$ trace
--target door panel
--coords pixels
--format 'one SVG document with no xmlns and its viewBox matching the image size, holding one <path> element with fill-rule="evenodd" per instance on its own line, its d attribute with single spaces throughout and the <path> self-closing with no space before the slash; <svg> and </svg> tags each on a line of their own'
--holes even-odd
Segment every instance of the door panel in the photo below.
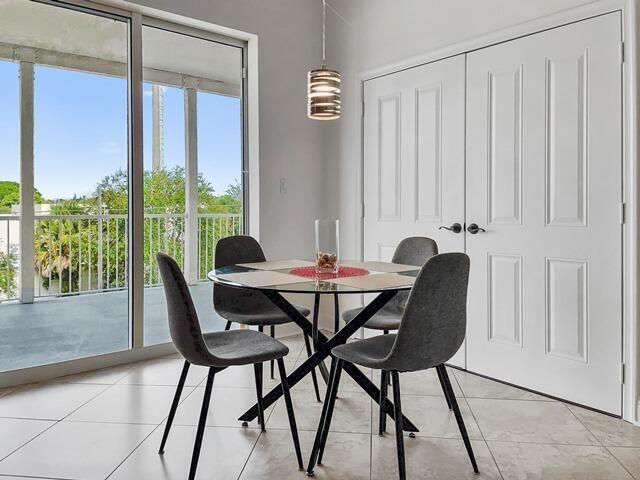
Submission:
<svg viewBox="0 0 640 480">
<path fill-rule="evenodd" d="M 622 193 L 620 15 L 613 13 L 473 52 L 467 55 L 467 224 L 476 223 L 487 230 L 474 235 L 467 233 L 467 252 L 471 258 L 467 347 L 467 368 L 476 372 L 616 414 L 621 414 L 621 386 L 620 371 L 622 328 L 621 281 L 622 235 L 619 212 Z"/>
<path fill-rule="evenodd" d="M 456 223 L 464 224 L 464 133 L 465 61 L 463 55 L 365 82 L 364 159 L 364 197 L 365 207 L 364 230 L 364 255 L 366 260 L 390 260 L 397 245 L 404 238 L 411 236 L 425 236 L 436 240 L 440 252 L 464 251 L 464 234 L 438 229 Z M 464 367 L 464 347 L 450 363 Z"/>
</svg>

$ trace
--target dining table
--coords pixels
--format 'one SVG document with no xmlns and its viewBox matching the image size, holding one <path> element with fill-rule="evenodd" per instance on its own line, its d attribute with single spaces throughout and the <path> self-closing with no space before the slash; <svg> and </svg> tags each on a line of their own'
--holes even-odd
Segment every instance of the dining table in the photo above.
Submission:
<svg viewBox="0 0 640 480">
<path fill-rule="evenodd" d="M 334 347 L 346 343 L 359 329 L 394 297 L 400 292 L 410 290 L 421 267 L 378 261 L 342 261 L 336 273 L 318 273 L 314 263 L 306 260 L 291 259 L 244 264 L 230 265 L 208 272 L 208 278 L 216 284 L 260 292 L 291 319 L 312 341 L 314 352 L 288 376 L 289 387 L 293 387 L 316 368 L 320 369 L 326 383 L 328 376 L 324 363 Z M 354 318 L 339 329 L 339 317 L 338 298 L 342 296 L 365 295 L 376 294 Z M 333 296 L 335 300 L 336 331 L 332 334 L 326 334 L 318 328 L 319 305 L 321 297 Z M 375 402 L 380 403 L 380 389 L 355 364 L 345 363 L 344 370 Z M 314 295 L 314 308 L 311 322 L 286 298 L 286 294 Z M 264 409 L 276 402 L 282 396 L 282 387 L 276 386 L 263 397 Z M 244 425 L 258 417 L 258 404 L 254 405 L 238 418 Z M 394 407 L 392 401 L 385 397 L 381 408 L 394 420 Z M 418 431 L 417 427 L 403 414 L 403 430 L 412 434 Z"/>
</svg>

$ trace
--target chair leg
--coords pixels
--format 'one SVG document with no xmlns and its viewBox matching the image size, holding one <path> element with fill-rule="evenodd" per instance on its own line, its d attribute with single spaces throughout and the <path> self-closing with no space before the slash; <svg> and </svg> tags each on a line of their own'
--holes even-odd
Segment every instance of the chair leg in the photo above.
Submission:
<svg viewBox="0 0 640 480">
<path fill-rule="evenodd" d="M 225 327 L 224 331 L 225 330 L 226 331 L 230 330 L 231 326 L 231 321 L 227 321 Z"/>
<path fill-rule="evenodd" d="M 161 455 L 164 453 L 164 448 L 171 428 L 183 389 L 189 369 L 190 363 L 185 360 L 178 384 L 174 396 L 167 421 L 158 453 Z"/>
<path fill-rule="evenodd" d="M 436 367 L 440 372 L 451 402 L 452 408 L 461 434 L 470 460 L 474 471 L 477 475 L 479 472 L 475 457 L 469 437 L 453 390 L 446 369 L 444 365 L 440 365 Z"/>
<path fill-rule="evenodd" d="M 379 435 L 382 436 L 386 430 L 386 419 L 387 415 L 383 408 L 383 406 L 386 401 L 388 390 L 388 380 L 389 372 L 381 369 L 380 399 L 379 418 Z"/>
<path fill-rule="evenodd" d="M 329 404 L 329 400 L 331 395 L 331 388 L 335 374 L 338 358 L 332 358 L 328 382 L 325 399 L 316 434 L 307 469 L 307 476 L 313 476 L 313 470 L 316 464 L 318 451 L 320 447 L 323 429 Z"/>
<path fill-rule="evenodd" d="M 299 439 L 294 410 L 290 394 L 284 362 L 282 358 L 277 359 L 280 378 L 288 416 L 290 425 L 290 427 L 297 459 L 299 470 L 303 470 L 303 463 Z"/>
<path fill-rule="evenodd" d="M 404 449 L 403 426 L 402 418 L 401 399 L 399 379 L 399 375 L 397 371 L 392 371 L 391 374 L 392 378 L 392 382 L 394 402 L 394 406 L 395 426 L 398 462 L 399 480 L 406 480 L 405 452 Z"/>
<path fill-rule="evenodd" d="M 379 435 L 382 436 L 386 430 L 386 415 L 383 408 L 384 402 L 388 395 L 388 387 L 390 383 L 389 373 L 381 370 L 380 402 L 379 405 Z M 390 330 L 383 330 L 383 335 L 388 335 Z"/>
<path fill-rule="evenodd" d="M 337 395 L 338 391 L 339 383 L 343 365 L 343 360 L 338 359 L 334 376 L 331 388 L 332 392 L 329 401 L 330 403 L 327 409 L 326 419 L 324 423 L 317 463 L 321 466 L 325 447 L 326 445 L 328 435 Z"/>
<path fill-rule="evenodd" d="M 320 297 L 319 293 L 314 296 L 314 305 L 312 321 L 312 328 L 314 347 L 318 339 L 317 335 L 318 329 L 319 315 Z"/>
<path fill-rule="evenodd" d="M 316 398 L 318 402 L 321 402 L 317 378 L 316 373 L 315 367 L 311 372 Z M 307 356 L 311 357 L 313 353 L 312 352 L 310 342 L 308 336 L 305 334 L 303 334 Z"/>
<path fill-rule="evenodd" d="M 340 315 L 339 302 L 339 298 L 337 294 L 334 294 L 334 333 L 338 332 L 340 328 Z"/>
<path fill-rule="evenodd" d="M 270 377 L 273 381 L 274 377 L 274 364 L 275 364 L 274 360 L 271 360 L 270 363 Z M 276 326 L 272 325 L 270 327 L 270 336 L 275 339 L 275 327 Z"/>
<path fill-rule="evenodd" d="M 451 409 L 452 411 L 452 406 L 451 401 L 449 397 L 449 393 L 447 389 L 441 372 L 440 369 L 436 368 L 436 371 L 443 391 L 447 405 L 450 411 Z"/>
<path fill-rule="evenodd" d="M 258 423 L 260 424 L 262 432 L 265 432 L 264 411 L 263 403 L 262 380 L 263 371 L 262 368 L 262 363 L 255 363 L 254 366 L 255 383 L 256 387 L 256 393 L 258 409 Z"/>
<path fill-rule="evenodd" d="M 195 479 L 196 471 L 200 454 L 204 432 L 207 414 L 208 413 L 212 389 L 215 373 L 215 368 L 210 367 L 207 380 L 197 431 L 190 469 L 188 479 L 193 480 Z"/>
</svg>

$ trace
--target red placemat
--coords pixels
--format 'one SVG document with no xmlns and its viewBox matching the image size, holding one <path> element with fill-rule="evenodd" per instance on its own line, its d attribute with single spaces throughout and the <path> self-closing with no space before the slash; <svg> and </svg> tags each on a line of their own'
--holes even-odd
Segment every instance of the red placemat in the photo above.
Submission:
<svg viewBox="0 0 640 480">
<path fill-rule="evenodd" d="M 316 273 L 316 266 L 309 266 L 307 267 L 300 267 L 290 270 L 289 273 L 295 275 L 310 278 L 320 279 L 339 278 L 346 277 L 363 276 L 369 274 L 368 270 L 362 268 L 350 267 L 339 267 L 337 274 L 329 273 Z"/>
</svg>

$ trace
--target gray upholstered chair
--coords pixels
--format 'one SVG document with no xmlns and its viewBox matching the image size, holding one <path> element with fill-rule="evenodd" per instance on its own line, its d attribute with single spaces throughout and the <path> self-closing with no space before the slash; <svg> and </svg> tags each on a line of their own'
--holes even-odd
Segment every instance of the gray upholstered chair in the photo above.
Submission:
<svg viewBox="0 0 640 480">
<path fill-rule="evenodd" d="M 383 335 L 338 346 L 331 351 L 333 357 L 330 379 L 322 415 L 307 472 L 312 474 L 316 461 L 321 464 L 339 384 L 343 362 L 350 362 L 367 368 L 380 369 L 382 375 L 391 375 L 392 379 L 396 438 L 397 446 L 399 478 L 406 479 L 399 373 L 435 368 L 442 379 L 444 393 L 450 403 L 474 471 L 479 472 L 470 441 L 444 364 L 456 353 L 465 338 L 466 324 L 467 293 L 469 273 L 469 257 L 463 253 L 447 253 L 431 257 L 422 268 L 410 293 L 397 334 Z M 385 392 L 381 391 L 381 402 L 386 400 Z"/>
<path fill-rule="evenodd" d="M 438 248 L 435 241 L 426 237 L 409 237 L 402 240 L 397 247 L 392 258 L 392 263 L 421 266 L 431 257 L 438 254 Z M 392 330 L 398 330 L 409 292 L 405 292 L 400 292 L 371 318 L 365 323 L 364 328 L 382 331 L 387 334 Z M 344 312 L 342 317 L 345 322 L 349 322 L 365 308 L 359 307 Z M 388 389 L 388 376 L 381 375 L 380 389 L 386 393 Z M 379 423 L 379 435 L 383 434 L 386 428 L 386 421 Z M 380 413 L 381 417 L 387 418 Z"/>
<path fill-rule="evenodd" d="M 187 284 L 179 267 L 173 259 L 165 254 L 157 253 L 157 259 L 164 286 L 167 305 L 170 334 L 175 346 L 185 359 L 184 365 L 165 428 L 159 451 L 163 455 L 165 446 L 179 402 L 185 379 L 191 364 L 209 367 L 202 408 L 199 419 L 189 475 L 190 480 L 194 479 L 198 463 L 215 374 L 230 366 L 253 365 L 255 376 L 258 407 L 259 412 L 258 417 L 262 430 L 265 431 L 264 412 L 262 401 L 262 363 L 268 361 L 277 360 L 285 400 L 299 468 L 303 469 L 301 452 L 295 418 L 283 359 L 290 351 L 284 344 L 262 333 L 247 329 L 208 333 L 202 334 L 196 311 Z"/>
<path fill-rule="evenodd" d="M 271 337 L 275 337 L 275 326 L 291 322 L 293 321 L 260 292 L 214 284 L 213 289 L 213 301 L 215 311 L 222 317 L 227 320 L 225 330 L 229 330 L 233 322 L 250 326 L 257 326 L 261 333 L 265 326 L 269 326 Z M 215 269 L 238 264 L 264 262 L 265 256 L 260 245 L 253 237 L 240 235 L 222 238 L 217 243 L 215 253 Z M 312 377 L 317 400 L 320 401 L 317 377 L 314 369 Z M 308 357 L 312 354 L 309 338 L 303 334 Z M 310 314 L 310 310 L 304 307 L 296 306 L 299 312 L 305 317 Z M 271 361 L 271 378 L 274 378 L 274 365 Z"/>
<path fill-rule="evenodd" d="M 398 245 L 395 251 L 391 263 L 413 265 L 420 267 L 431 257 L 438 254 L 438 248 L 435 241 L 426 237 L 409 237 L 402 240 Z M 365 323 L 364 327 L 371 329 L 387 332 L 398 329 L 409 292 L 400 292 L 370 319 Z M 342 316 L 343 320 L 347 323 L 357 316 L 365 307 L 359 307 L 343 312 Z"/>
</svg>

